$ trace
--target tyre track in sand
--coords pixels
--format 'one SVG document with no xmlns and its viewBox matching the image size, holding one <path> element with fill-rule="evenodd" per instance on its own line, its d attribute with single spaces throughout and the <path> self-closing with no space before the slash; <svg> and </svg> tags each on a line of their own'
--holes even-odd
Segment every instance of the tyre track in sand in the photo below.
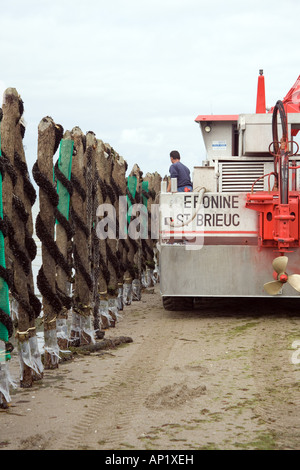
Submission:
<svg viewBox="0 0 300 470">
<path fill-rule="evenodd" d="M 267 316 L 261 318 L 259 331 L 256 338 L 252 355 L 252 369 L 259 398 L 255 410 L 265 424 L 276 441 L 278 447 L 286 450 L 299 448 L 300 444 L 300 374 L 299 365 L 293 364 L 291 359 L 293 351 L 291 349 L 293 334 L 298 334 L 300 339 L 300 321 L 299 314 L 293 317 L 293 312 L 286 313 L 286 309 L 281 313 L 267 312 Z"/>
<path fill-rule="evenodd" d="M 168 334 L 167 319 L 159 317 L 159 334 L 157 334 L 157 325 L 152 314 L 151 319 L 145 323 L 145 337 L 128 361 L 128 365 L 123 363 L 107 385 L 99 389 L 91 406 L 66 438 L 61 448 L 66 450 L 83 449 L 100 449 L 105 450 L 122 448 L 122 443 L 124 444 L 132 433 L 136 434 L 135 429 L 139 424 L 138 415 L 157 373 L 167 359 L 173 344 L 173 338 Z M 157 352 L 153 356 L 153 351 Z"/>
<path fill-rule="evenodd" d="M 67 449 L 100 449 L 104 450 L 136 448 L 143 443 L 138 441 L 146 417 L 145 410 L 145 400 L 151 396 L 151 388 L 161 374 L 163 367 L 168 361 L 174 345 L 174 338 L 181 331 L 179 337 L 192 339 L 189 322 L 196 326 L 201 318 L 205 320 L 205 308 L 197 321 L 197 314 L 178 312 L 170 315 L 162 310 L 159 298 L 146 316 L 143 339 L 126 362 L 122 362 L 108 384 L 100 388 L 92 403 L 66 440 L 62 448 Z M 300 406 L 299 378 L 300 370 L 291 363 L 290 335 L 299 331 L 300 318 L 292 312 L 271 311 L 269 307 L 253 308 L 253 301 L 250 309 L 248 305 L 243 308 L 248 321 L 257 319 L 253 341 L 249 332 L 245 338 L 249 345 L 251 372 L 254 379 L 253 417 L 257 418 L 274 438 L 277 448 L 288 449 L 298 449 L 300 444 L 299 422 Z M 234 328 L 239 324 L 231 314 L 231 305 L 225 307 L 226 301 L 220 314 L 209 313 L 216 326 L 214 333 L 221 332 L 225 324 L 221 321 L 217 327 L 219 315 L 229 315 L 229 327 Z M 212 336 L 207 358 L 212 359 L 215 352 L 211 348 L 216 346 Z M 199 435 L 203 440 L 203 435 Z"/>
</svg>

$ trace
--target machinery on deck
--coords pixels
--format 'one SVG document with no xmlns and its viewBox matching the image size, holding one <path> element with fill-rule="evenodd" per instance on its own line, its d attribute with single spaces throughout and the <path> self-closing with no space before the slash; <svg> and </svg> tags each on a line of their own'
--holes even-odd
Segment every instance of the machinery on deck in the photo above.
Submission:
<svg viewBox="0 0 300 470">
<path fill-rule="evenodd" d="M 267 112 L 265 104 L 265 87 L 263 71 L 259 73 L 257 94 L 256 113 L 235 115 L 199 115 L 195 120 L 200 127 L 208 156 L 201 166 L 195 166 L 193 173 L 193 192 L 177 192 L 176 181 L 172 181 L 171 192 L 167 193 L 164 181 L 160 196 L 160 238 L 159 242 L 160 284 L 164 307 L 170 310 L 192 308 L 195 297 L 263 297 L 279 295 L 283 297 L 295 298 L 300 296 L 300 172 L 300 160 L 299 147 L 295 138 L 300 128 L 300 76 L 285 98 Z"/>
</svg>

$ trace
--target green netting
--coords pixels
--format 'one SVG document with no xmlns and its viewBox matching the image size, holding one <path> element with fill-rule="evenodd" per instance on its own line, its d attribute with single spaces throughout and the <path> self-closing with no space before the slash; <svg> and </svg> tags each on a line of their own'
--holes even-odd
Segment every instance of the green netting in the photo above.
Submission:
<svg viewBox="0 0 300 470">
<path fill-rule="evenodd" d="M 4 279 L 0 277 L 0 307 L 6 314 L 10 315 L 9 295 L 9 291 L 8 286 Z M 6 269 L 5 254 L 5 250 L 4 237 L 2 232 L 0 230 L 0 265 Z M 0 340 L 7 342 L 9 338 L 7 328 L 0 322 Z M 0 216 L 3 220 L 3 211 L 2 190 L 2 176 L 0 172 Z M 0 126 L 0 159 L 2 155 L 1 152 L 1 123 Z M 8 355 L 6 359 L 10 359 L 10 355 Z"/>
<path fill-rule="evenodd" d="M 134 199 L 136 194 L 137 184 L 137 177 L 135 176 L 128 176 L 127 181 L 127 186 L 129 191 L 133 198 Z M 127 220 L 128 224 L 130 223 L 131 215 L 131 209 L 132 204 L 128 195 L 127 194 L 128 211 L 127 216 Z"/>
<path fill-rule="evenodd" d="M 71 177 L 72 160 L 74 141 L 67 139 L 62 139 L 60 143 L 60 147 L 58 163 L 58 168 L 64 175 L 69 181 Z M 65 186 L 59 181 L 57 181 L 57 192 L 59 195 L 59 200 L 58 209 L 64 216 L 68 221 L 69 215 L 70 195 Z M 58 223 L 58 221 L 55 222 Z"/>
<path fill-rule="evenodd" d="M 149 186 L 149 182 L 147 181 L 143 181 L 142 184 L 142 191 L 148 193 Z M 148 203 L 148 200 L 146 196 L 142 195 L 143 204 L 147 207 Z"/>
</svg>

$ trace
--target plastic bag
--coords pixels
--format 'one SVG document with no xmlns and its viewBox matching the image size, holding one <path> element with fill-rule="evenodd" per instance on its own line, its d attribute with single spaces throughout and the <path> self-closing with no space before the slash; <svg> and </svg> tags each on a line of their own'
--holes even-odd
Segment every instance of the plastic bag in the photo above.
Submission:
<svg viewBox="0 0 300 470">
<path fill-rule="evenodd" d="M 132 299 L 132 284 L 126 283 L 123 286 L 123 301 L 124 305 L 131 305 Z"/>
</svg>

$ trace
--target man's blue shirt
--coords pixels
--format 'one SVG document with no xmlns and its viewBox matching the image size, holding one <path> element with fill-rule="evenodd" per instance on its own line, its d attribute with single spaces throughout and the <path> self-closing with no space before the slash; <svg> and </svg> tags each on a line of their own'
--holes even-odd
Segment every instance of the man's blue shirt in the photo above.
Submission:
<svg viewBox="0 0 300 470">
<path fill-rule="evenodd" d="M 177 187 L 189 186 L 193 186 L 190 177 L 190 170 L 183 164 L 179 161 L 171 165 L 169 170 L 171 178 L 177 178 Z"/>
</svg>

